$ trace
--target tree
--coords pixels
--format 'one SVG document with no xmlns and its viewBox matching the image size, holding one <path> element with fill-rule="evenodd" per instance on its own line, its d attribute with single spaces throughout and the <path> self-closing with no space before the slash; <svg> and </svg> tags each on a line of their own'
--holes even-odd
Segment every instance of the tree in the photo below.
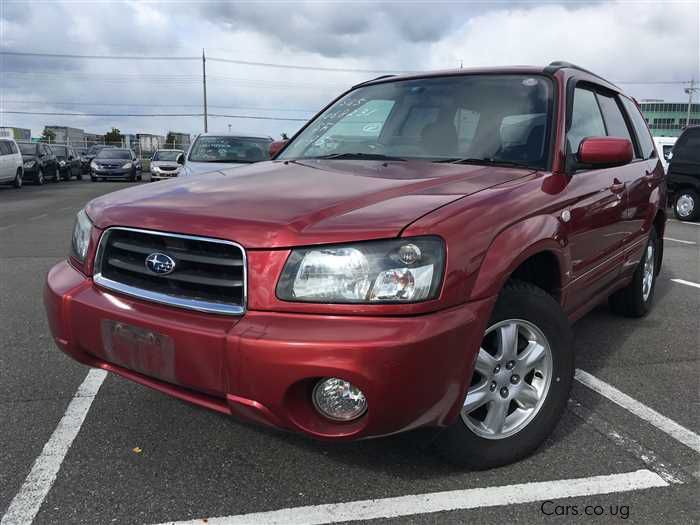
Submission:
<svg viewBox="0 0 700 525">
<path fill-rule="evenodd" d="M 54 132 L 48 128 L 44 128 L 41 139 L 42 142 L 46 142 L 48 143 L 55 142 L 56 137 Z"/>
<path fill-rule="evenodd" d="M 113 126 L 110 132 L 105 133 L 104 139 L 106 144 L 117 144 L 121 145 L 122 141 L 121 131 Z"/>
</svg>

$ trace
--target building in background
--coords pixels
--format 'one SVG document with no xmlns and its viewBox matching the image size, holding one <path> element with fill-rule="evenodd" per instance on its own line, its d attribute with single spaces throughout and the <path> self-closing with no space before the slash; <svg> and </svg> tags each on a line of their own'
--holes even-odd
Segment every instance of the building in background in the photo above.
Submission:
<svg viewBox="0 0 700 525">
<path fill-rule="evenodd" d="M 166 141 L 163 147 L 169 149 L 178 149 L 187 150 L 189 147 L 191 139 L 189 133 L 184 133 L 169 131 L 166 136 Z"/>
<path fill-rule="evenodd" d="M 696 103 L 692 104 L 690 115 L 690 122 L 688 125 L 688 102 L 680 103 L 666 102 L 662 100 L 642 100 L 640 104 L 640 108 L 648 124 L 653 135 L 659 137 L 678 137 L 686 126 L 691 125 L 700 125 L 700 104 Z"/>
<path fill-rule="evenodd" d="M 105 140 L 104 134 L 88 133 L 84 133 L 84 146 L 87 147 L 92 146 L 90 145 L 104 144 Z"/>
<path fill-rule="evenodd" d="M 137 139 L 135 134 L 123 134 L 121 135 L 122 139 L 122 143 L 123 147 L 132 149 L 136 149 L 137 147 Z"/>
<path fill-rule="evenodd" d="M 136 145 L 135 149 L 138 156 L 148 158 L 157 150 L 164 146 L 166 141 L 164 136 L 156 135 L 152 134 L 138 133 L 136 135 Z"/>
<path fill-rule="evenodd" d="M 48 125 L 43 129 L 50 131 L 54 136 L 51 142 L 63 144 L 69 144 L 77 146 L 84 146 L 85 142 L 85 133 L 82 129 L 63 126 L 58 126 Z"/>
<path fill-rule="evenodd" d="M 31 130 L 26 128 L 8 127 L 0 127 L 0 137 L 11 137 L 16 140 L 29 141 L 31 140 Z"/>
</svg>

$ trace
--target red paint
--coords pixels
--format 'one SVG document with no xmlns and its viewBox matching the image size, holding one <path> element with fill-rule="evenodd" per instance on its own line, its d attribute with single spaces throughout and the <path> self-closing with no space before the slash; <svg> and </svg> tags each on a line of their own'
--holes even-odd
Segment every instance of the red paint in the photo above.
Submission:
<svg viewBox="0 0 700 525">
<path fill-rule="evenodd" d="M 605 137 L 590 137 L 583 140 L 580 145 L 578 155 L 579 162 L 592 165 L 623 165 L 631 162 L 634 156 L 633 144 L 627 139 L 623 138 Z"/>
<path fill-rule="evenodd" d="M 578 318 L 630 280 L 653 223 L 663 230 L 665 185 L 659 159 L 630 161 L 630 143 L 612 139 L 588 139 L 582 147 L 583 159 L 623 165 L 566 173 L 566 131 L 567 85 L 572 78 L 616 89 L 594 76 L 572 69 L 561 69 L 553 73 L 556 109 L 550 171 L 417 162 L 331 161 L 263 162 L 244 168 L 119 191 L 91 201 L 86 210 L 95 223 L 86 263 L 60 263 L 48 273 L 45 302 L 50 328 L 59 347 L 81 363 L 98 366 L 165 393 L 220 412 L 325 439 L 349 439 L 390 434 L 417 427 L 447 425 L 457 418 L 473 369 L 473 362 L 497 294 L 517 267 L 530 257 L 544 253 L 555 262 L 551 290 L 570 319 Z M 102 230 L 111 226 L 127 226 L 233 240 L 245 247 L 248 259 L 248 312 L 239 318 L 197 313 L 147 302 L 98 289 L 91 278 L 95 248 Z M 447 249 L 445 275 L 439 298 L 422 303 L 401 305 L 334 305 L 282 302 L 275 296 L 276 283 L 292 247 L 418 235 L 442 236 Z M 173 340 L 176 358 L 167 367 L 156 360 L 140 362 L 141 370 L 128 370 L 104 349 L 103 320 L 129 324 Z M 311 406 L 310 392 L 318 378 L 337 375 L 353 382 L 365 392 L 369 403 L 367 415 L 351 423 L 336 423 L 320 417 Z M 541 69 L 517 68 L 498 71 L 543 73 Z"/>
</svg>

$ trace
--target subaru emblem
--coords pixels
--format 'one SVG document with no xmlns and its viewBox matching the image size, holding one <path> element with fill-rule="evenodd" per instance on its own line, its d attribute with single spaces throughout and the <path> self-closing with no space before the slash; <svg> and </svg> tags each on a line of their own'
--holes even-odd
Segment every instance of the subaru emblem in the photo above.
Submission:
<svg viewBox="0 0 700 525">
<path fill-rule="evenodd" d="M 146 259 L 145 264 L 146 268 L 151 272 L 158 275 L 166 275 L 171 273 L 175 267 L 175 261 L 169 256 L 163 253 L 158 252 L 150 254 Z"/>
</svg>

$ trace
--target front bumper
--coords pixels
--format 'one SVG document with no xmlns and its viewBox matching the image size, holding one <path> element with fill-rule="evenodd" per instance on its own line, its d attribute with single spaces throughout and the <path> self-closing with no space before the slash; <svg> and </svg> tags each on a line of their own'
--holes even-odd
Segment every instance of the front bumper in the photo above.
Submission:
<svg viewBox="0 0 700 525">
<path fill-rule="evenodd" d="M 120 169 L 91 169 L 91 177 L 110 178 L 126 178 L 130 177 L 133 173 L 133 168 L 124 169 L 118 168 Z"/>
<path fill-rule="evenodd" d="M 65 261 L 49 271 L 44 297 L 50 327 L 58 348 L 82 363 L 104 369 L 173 396 L 227 414 L 324 439 L 350 439 L 386 435 L 423 426 L 443 426 L 453 422 L 458 415 L 471 376 L 476 356 L 495 297 L 431 314 L 407 317 L 370 317 L 297 314 L 250 311 L 240 318 L 198 313 L 142 301 L 101 289 Z M 347 423 L 334 422 L 320 416 L 311 405 L 311 392 L 317 380 L 324 377 L 340 377 L 357 385 L 366 395 L 369 409 L 360 419 Z M 105 323 L 128 325 L 171 342 L 167 352 L 152 353 L 148 346 L 138 349 L 141 355 L 136 361 L 117 361 L 113 346 L 105 343 Z"/>
<path fill-rule="evenodd" d="M 179 175 L 179 170 L 177 171 L 167 171 L 151 172 L 150 176 L 151 180 L 163 180 L 168 179 L 175 178 Z"/>
</svg>

